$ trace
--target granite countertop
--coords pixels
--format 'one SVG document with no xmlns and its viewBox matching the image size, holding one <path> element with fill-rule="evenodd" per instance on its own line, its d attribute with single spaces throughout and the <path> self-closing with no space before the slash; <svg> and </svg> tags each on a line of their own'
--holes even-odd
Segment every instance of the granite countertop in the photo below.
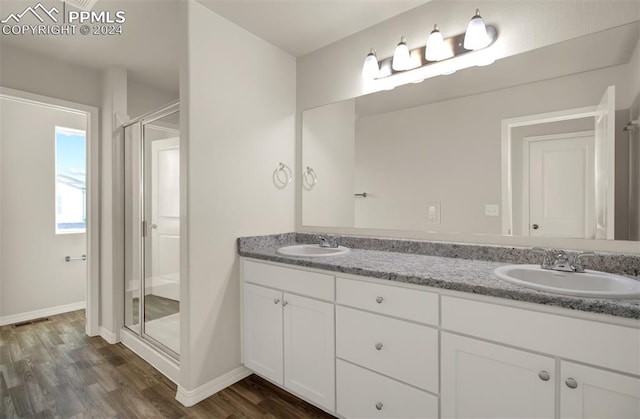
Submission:
<svg viewBox="0 0 640 419">
<path fill-rule="evenodd" d="M 534 290 L 503 281 L 494 276 L 493 269 L 511 263 L 469 259 L 353 248 L 347 254 L 328 257 L 316 257 L 312 258 L 283 256 L 275 252 L 279 247 L 296 244 L 304 244 L 308 240 L 296 240 L 295 232 L 287 235 L 273 236 L 263 236 L 259 238 L 242 238 L 238 240 L 238 251 L 241 256 L 299 266 L 320 269 L 340 273 L 371 277 L 387 280 L 471 293 L 583 311 L 634 319 L 640 319 L 640 299 L 598 299 L 567 296 Z"/>
</svg>

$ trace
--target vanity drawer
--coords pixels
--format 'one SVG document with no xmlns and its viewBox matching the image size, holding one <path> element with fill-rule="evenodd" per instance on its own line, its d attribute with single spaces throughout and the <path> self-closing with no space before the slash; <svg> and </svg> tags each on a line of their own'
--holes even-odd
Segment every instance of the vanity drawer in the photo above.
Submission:
<svg viewBox="0 0 640 419">
<path fill-rule="evenodd" d="M 315 298 L 331 301 L 334 300 L 335 293 L 334 276 L 320 273 L 282 267 L 264 263 L 256 262 L 251 260 L 243 259 L 243 270 L 242 274 L 245 282 L 261 285 Z"/>
<path fill-rule="evenodd" d="M 337 360 L 337 413 L 346 419 L 357 418 L 438 418 L 438 398 L 432 395 L 341 360 Z"/>
<path fill-rule="evenodd" d="M 348 279 L 338 277 L 336 281 L 337 303 L 375 312 L 433 325 L 439 325 L 439 309 L 438 294 L 423 291 Z"/>
<path fill-rule="evenodd" d="M 438 333 L 437 329 L 341 306 L 336 306 L 336 356 L 346 360 L 405 382 L 434 393 L 438 393 Z"/>
<path fill-rule="evenodd" d="M 517 308 L 451 297 L 442 297 L 442 328 L 448 330 L 545 353 L 633 374 L 640 375 L 640 329 L 616 325 Z"/>
</svg>

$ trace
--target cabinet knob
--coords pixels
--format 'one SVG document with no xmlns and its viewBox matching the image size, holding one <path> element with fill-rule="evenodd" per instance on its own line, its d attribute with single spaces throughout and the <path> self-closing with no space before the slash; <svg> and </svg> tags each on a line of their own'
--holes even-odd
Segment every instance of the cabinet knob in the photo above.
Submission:
<svg viewBox="0 0 640 419">
<path fill-rule="evenodd" d="M 537 224 L 533 224 L 532 227 L 532 229 L 536 230 L 539 229 L 539 225 Z"/>
<path fill-rule="evenodd" d="M 288 302 L 284 300 L 283 299 L 282 304 L 283 307 L 288 305 Z"/>
<path fill-rule="evenodd" d="M 376 342 L 375 347 L 379 352 L 382 349 L 383 345 L 382 343 L 377 343 Z"/>
<path fill-rule="evenodd" d="M 544 371 L 540 371 L 538 375 L 541 380 L 544 381 L 549 381 L 550 379 L 550 374 L 546 371 L 542 370 Z"/>
<path fill-rule="evenodd" d="M 280 301 L 280 299 L 277 299 L 277 298 L 273 300 L 274 304 L 278 304 Z"/>
<path fill-rule="evenodd" d="M 375 406 L 377 410 L 380 410 L 378 411 L 382 410 L 383 406 L 383 403 L 379 402 L 375 404 Z"/>
<path fill-rule="evenodd" d="M 569 388 L 573 389 L 577 388 L 578 384 L 576 380 L 573 378 L 568 378 L 565 382 L 565 383 Z"/>
<path fill-rule="evenodd" d="M 376 301 L 379 305 L 380 304 L 383 302 L 384 298 L 380 296 L 376 298 Z"/>
</svg>

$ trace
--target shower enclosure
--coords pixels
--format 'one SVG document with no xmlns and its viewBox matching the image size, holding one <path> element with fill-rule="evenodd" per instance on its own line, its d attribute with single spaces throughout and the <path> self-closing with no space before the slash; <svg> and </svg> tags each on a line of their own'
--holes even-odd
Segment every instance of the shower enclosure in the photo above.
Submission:
<svg viewBox="0 0 640 419">
<path fill-rule="evenodd" d="M 180 257 L 180 159 L 179 104 L 175 103 L 124 125 L 124 149 L 125 261 L 125 305 L 124 322 L 126 327 L 145 341 L 179 361 L 180 349 L 180 277 L 179 273 Z"/>
</svg>

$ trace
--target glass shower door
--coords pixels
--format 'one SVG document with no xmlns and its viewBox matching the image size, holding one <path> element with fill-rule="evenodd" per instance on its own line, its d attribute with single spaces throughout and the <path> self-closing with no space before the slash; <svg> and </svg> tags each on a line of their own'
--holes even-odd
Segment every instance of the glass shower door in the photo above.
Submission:
<svg viewBox="0 0 640 419">
<path fill-rule="evenodd" d="M 125 127 L 124 161 L 125 173 L 125 326 L 149 342 L 175 358 L 179 359 L 180 335 L 180 155 L 179 105 L 175 104 Z"/>
<path fill-rule="evenodd" d="M 143 125 L 144 207 L 144 275 L 145 288 L 144 305 L 144 333 L 173 352 L 179 355 L 180 305 L 180 139 L 178 128 L 179 124 L 179 112 L 175 112 L 150 122 Z"/>
</svg>

